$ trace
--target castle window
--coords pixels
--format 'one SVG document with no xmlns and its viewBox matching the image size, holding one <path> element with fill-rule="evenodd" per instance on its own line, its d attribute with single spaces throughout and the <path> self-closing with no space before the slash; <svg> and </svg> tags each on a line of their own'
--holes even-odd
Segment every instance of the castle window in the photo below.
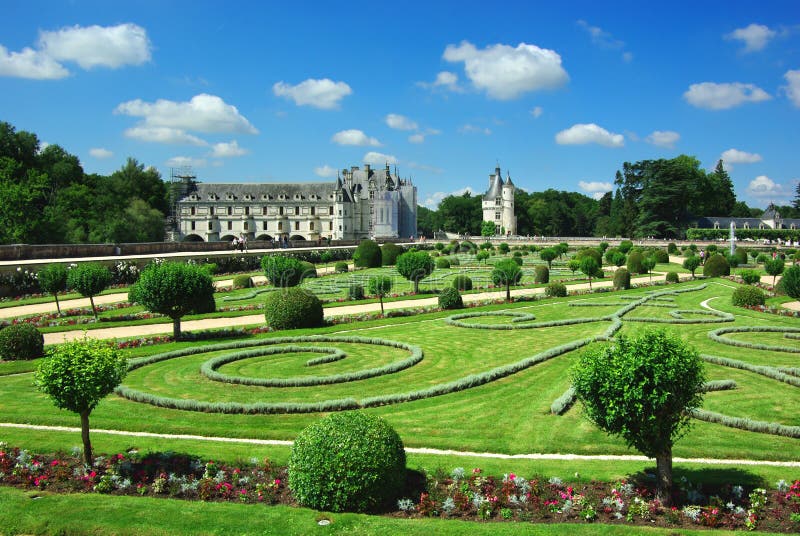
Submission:
<svg viewBox="0 0 800 536">
<path fill-rule="evenodd" d="M 227 215 L 232 215 L 232 207 L 227 207 Z"/>
<path fill-rule="evenodd" d="M 250 213 L 250 208 L 251 207 L 247 206 L 245 208 L 245 215 L 249 215 Z"/>
<path fill-rule="evenodd" d="M 715 221 L 713 225 L 714 230 L 715 229 L 719 229 L 720 227 L 719 222 L 717 221 Z"/>
<path fill-rule="evenodd" d="M 211 231 L 213 230 L 213 224 L 212 222 L 208 222 L 208 230 Z"/>
<path fill-rule="evenodd" d="M 296 230 L 300 230 L 300 223 L 299 221 L 295 221 L 294 224 L 294 229 Z"/>
<path fill-rule="evenodd" d="M 311 206 L 313 207 L 310 207 L 310 213 L 311 215 L 315 215 L 315 207 Z"/>
<path fill-rule="evenodd" d="M 283 229 L 283 227 L 282 222 L 278 222 L 278 228 L 277 226 L 278 231 L 282 231 Z"/>
<path fill-rule="evenodd" d="M 299 215 L 300 213 L 300 207 L 298 206 L 296 207 L 295 208 L 295 215 Z"/>
<path fill-rule="evenodd" d="M 500 220 L 501 218 L 501 214 L 500 212 L 496 212 L 495 214 L 495 218 L 496 220 Z"/>
<path fill-rule="evenodd" d="M 210 208 L 209 206 L 210 214 L 212 217 L 215 213 L 215 207 L 211 206 Z"/>
<path fill-rule="evenodd" d="M 243 230 L 247 231 L 248 229 L 248 223 L 246 220 L 243 224 Z"/>
<path fill-rule="evenodd" d="M 342 227 L 343 226 L 339 225 L 339 231 L 342 231 Z"/>
<path fill-rule="evenodd" d="M 195 221 L 191 221 L 191 230 L 194 231 L 196 226 L 196 222 Z"/>
<path fill-rule="evenodd" d="M 268 210 L 267 206 L 263 206 L 262 209 L 262 215 L 267 215 Z"/>
<path fill-rule="evenodd" d="M 379 219 L 380 223 L 383 223 L 384 221 L 384 212 L 382 207 L 379 211 Z"/>
<path fill-rule="evenodd" d="M 190 209 L 190 213 L 193 217 L 196 213 L 196 209 L 195 207 L 191 207 Z"/>
<path fill-rule="evenodd" d="M 329 230 L 333 230 L 333 222 L 329 222 Z"/>
<path fill-rule="evenodd" d="M 370 190 L 369 195 L 369 199 L 374 199 L 374 194 L 375 194 L 374 190 Z"/>
<path fill-rule="evenodd" d="M 266 231 L 268 228 L 267 221 L 263 221 L 262 224 L 262 229 Z"/>
<path fill-rule="evenodd" d="M 309 230 L 312 231 L 314 230 L 314 222 L 309 222 Z"/>
<path fill-rule="evenodd" d="M 335 207 L 331 206 L 329 208 L 329 214 L 332 215 L 334 214 L 334 208 Z"/>
<path fill-rule="evenodd" d="M 232 221 L 228 221 L 227 224 L 227 228 L 228 230 L 232 230 Z"/>
<path fill-rule="evenodd" d="M 284 215 L 284 207 L 282 206 L 280 207 L 279 208 L 279 213 L 280 215 Z"/>
<path fill-rule="evenodd" d="M 338 212 L 338 215 L 341 216 L 342 214 L 341 208 Z"/>
<path fill-rule="evenodd" d="M 496 197 L 495 204 L 499 206 L 500 204 L 501 206 L 502 202 L 501 197 Z"/>
</svg>

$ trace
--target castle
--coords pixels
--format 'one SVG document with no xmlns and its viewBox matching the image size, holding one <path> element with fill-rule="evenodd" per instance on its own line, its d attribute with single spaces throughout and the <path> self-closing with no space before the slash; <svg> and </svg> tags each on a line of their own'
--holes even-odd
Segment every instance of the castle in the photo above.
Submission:
<svg viewBox="0 0 800 536">
<path fill-rule="evenodd" d="M 491 222 L 495 224 L 495 234 L 509 236 L 517 234 L 516 217 L 514 213 L 514 197 L 515 187 L 507 170 L 507 179 L 503 181 L 499 164 L 494 173 L 489 175 L 489 187 L 482 200 L 483 222 Z"/>
<path fill-rule="evenodd" d="M 385 169 L 373 169 L 367 163 L 363 170 L 356 166 L 340 171 L 335 182 L 231 184 L 223 183 L 199 183 L 187 178 L 183 180 L 176 210 L 177 216 L 178 239 L 186 241 L 231 241 L 235 238 L 245 237 L 249 240 L 317 240 L 321 239 L 346 240 L 369 238 L 407 238 L 417 235 L 417 190 L 410 179 L 399 179 L 396 170 L 392 173 L 387 162 Z"/>
</svg>

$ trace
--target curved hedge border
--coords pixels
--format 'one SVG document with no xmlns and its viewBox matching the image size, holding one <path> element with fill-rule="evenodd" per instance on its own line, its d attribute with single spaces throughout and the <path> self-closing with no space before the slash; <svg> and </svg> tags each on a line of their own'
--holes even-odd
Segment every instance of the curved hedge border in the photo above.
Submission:
<svg viewBox="0 0 800 536">
<path fill-rule="evenodd" d="M 722 311 L 706 310 L 691 310 L 679 309 L 668 312 L 674 318 L 663 318 L 631 317 L 625 319 L 634 322 L 666 323 L 669 324 L 695 324 L 716 323 L 733 322 L 735 319 L 733 315 Z M 682 314 L 693 314 L 717 317 L 712 319 L 688 318 L 684 318 Z"/>
<path fill-rule="evenodd" d="M 271 292 L 277 290 L 275 287 L 267 287 L 255 290 L 254 290 L 245 294 L 234 296 L 226 296 L 222 298 L 222 302 L 226 302 L 241 301 L 251 299 L 263 293 Z"/>
<path fill-rule="evenodd" d="M 535 324 L 514 325 L 514 323 L 525 322 L 535 319 L 535 316 L 525 313 L 518 313 L 507 311 L 499 311 L 495 312 L 476 312 L 453 315 L 444 319 L 447 324 L 459 327 L 478 329 L 501 330 L 530 329 L 568 325 L 611 320 L 611 315 L 601 317 L 587 318 L 565 319 L 534 323 Z M 489 316 L 508 316 L 517 317 L 512 320 L 512 324 L 482 324 L 462 322 L 460 320 L 467 318 L 487 317 Z"/>
<path fill-rule="evenodd" d="M 552 415 L 562 415 L 572 407 L 577 398 L 574 387 L 570 387 L 551 404 L 550 410 Z"/>
<path fill-rule="evenodd" d="M 720 424 L 730 427 L 753 432 L 770 434 L 775 435 L 793 438 L 800 438 L 800 426 L 788 426 L 777 423 L 768 422 L 728 416 L 718 413 L 700 409 L 695 409 L 688 414 L 699 420 Z"/>
<path fill-rule="evenodd" d="M 708 332 L 708 337 L 716 342 L 727 345 L 752 349 L 791 353 L 800 353 L 800 348 L 795 347 L 771 345 L 741 341 L 724 337 L 722 336 L 731 333 L 758 333 L 762 332 L 773 333 L 783 333 L 800 334 L 800 328 L 779 327 L 767 326 L 742 326 L 738 327 L 722 328 Z"/>
<path fill-rule="evenodd" d="M 738 388 L 738 384 L 733 380 L 712 380 L 704 383 L 702 390 L 704 392 L 713 392 L 718 391 L 733 390 Z"/>
<path fill-rule="evenodd" d="M 791 374 L 774 367 L 755 365 L 742 361 L 723 357 L 701 354 L 701 358 L 710 363 L 755 373 L 779 381 L 798 387 L 800 387 L 800 377 Z"/>
</svg>

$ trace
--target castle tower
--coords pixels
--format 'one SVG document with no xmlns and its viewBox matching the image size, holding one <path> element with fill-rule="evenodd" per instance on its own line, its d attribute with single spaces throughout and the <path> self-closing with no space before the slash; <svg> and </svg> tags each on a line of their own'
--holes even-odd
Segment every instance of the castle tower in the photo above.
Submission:
<svg viewBox="0 0 800 536">
<path fill-rule="evenodd" d="M 507 175 L 507 180 L 503 181 L 500 168 L 498 164 L 494 173 L 489 175 L 489 187 L 482 200 L 483 221 L 491 222 L 495 224 L 495 235 L 516 234 L 516 218 L 514 214 L 514 195 L 515 187 L 509 175 Z"/>
<path fill-rule="evenodd" d="M 511 179 L 510 174 L 507 170 L 507 178 L 502 188 L 502 196 L 503 208 L 502 221 L 507 235 L 516 235 L 517 233 L 516 218 L 514 212 L 514 197 L 515 187 Z"/>
</svg>

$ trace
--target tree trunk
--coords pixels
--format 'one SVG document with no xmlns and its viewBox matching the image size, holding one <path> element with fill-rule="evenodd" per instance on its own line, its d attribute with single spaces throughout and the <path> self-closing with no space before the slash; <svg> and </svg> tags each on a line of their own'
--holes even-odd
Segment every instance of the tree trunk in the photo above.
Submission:
<svg viewBox="0 0 800 536">
<path fill-rule="evenodd" d="M 419 293 L 419 278 L 417 277 L 416 276 L 413 280 L 414 284 L 414 293 L 417 294 Z"/>
<path fill-rule="evenodd" d="M 507 302 L 511 302 L 510 285 L 511 287 L 510 283 L 507 283 L 506 286 L 507 293 L 506 300 Z"/>
<path fill-rule="evenodd" d="M 180 324 L 181 320 L 178 316 L 178 318 L 173 318 L 173 339 L 176 341 L 180 340 L 181 336 L 181 329 Z"/>
<path fill-rule="evenodd" d="M 58 298 L 57 293 L 55 293 L 54 296 L 57 307 L 57 310 L 59 315 L 61 314 L 59 301 Z"/>
<path fill-rule="evenodd" d="M 671 506 L 672 494 L 672 456 L 671 447 L 670 447 L 656 457 L 657 467 L 657 489 L 656 498 L 660 501 L 663 506 L 667 507 Z"/>
<path fill-rule="evenodd" d="M 95 320 L 98 320 L 98 317 L 97 313 L 93 299 L 93 296 L 89 296 L 90 298 L 90 302 L 94 316 Z"/>
<path fill-rule="evenodd" d="M 592 290 L 592 286 L 591 277 L 590 275 L 588 278 L 589 287 L 590 291 Z"/>
<path fill-rule="evenodd" d="M 91 466 L 93 459 L 92 450 L 89 433 L 89 417 L 90 411 L 87 411 L 80 413 L 81 423 L 81 431 L 83 446 L 84 462 Z"/>
<path fill-rule="evenodd" d="M 383 300 L 382 302 L 383 295 L 381 294 L 379 294 L 379 298 L 381 310 L 381 316 L 384 316 L 384 311 Z"/>
</svg>

